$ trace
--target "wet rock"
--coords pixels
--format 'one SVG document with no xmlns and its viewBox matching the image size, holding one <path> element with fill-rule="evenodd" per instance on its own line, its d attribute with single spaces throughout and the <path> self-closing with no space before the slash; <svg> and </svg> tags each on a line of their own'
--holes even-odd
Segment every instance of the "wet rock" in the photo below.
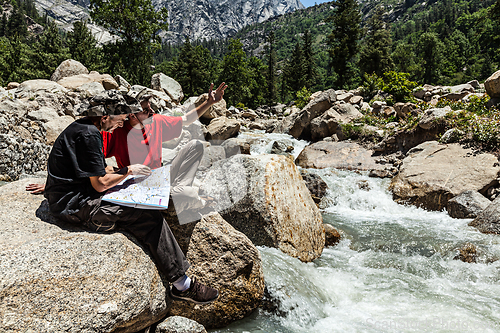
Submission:
<svg viewBox="0 0 500 333">
<path fill-rule="evenodd" d="M 485 80 L 484 84 L 486 91 L 487 94 L 492 98 L 500 98 L 500 70 L 491 75 L 488 79 Z"/>
<path fill-rule="evenodd" d="M 278 141 L 274 141 L 272 145 L 271 152 L 269 153 L 274 154 L 288 156 L 290 156 L 290 154 L 294 149 L 294 147 L 290 145 L 288 145 L 284 142 Z"/>
<path fill-rule="evenodd" d="M 202 217 L 201 221 L 197 223 L 192 233 L 187 254 L 187 258 L 191 265 L 187 273 L 189 276 L 197 278 L 200 282 L 211 286 L 219 290 L 219 297 L 213 302 L 207 305 L 196 305 L 190 302 L 175 301 L 169 311 L 169 315 L 181 315 L 196 321 L 208 328 L 214 328 L 223 327 L 234 321 L 244 318 L 259 306 L 264 293 L 264 278 L 259 251 L 245 235 L 236 230 L 216 213 Z"/>
<path fill-rule="evenodd" d="M 310 193 L 312 198 L 316 204 L 319 204 L 321 200 L 326 194 L 328 187 L 326 183 L 319 175 L 315 174 L 301 168 L 300 172 L 303 179 Z"/>
<path fill-rule="evenodd" d="M 487 233 L 500 234 L 500 197 L 498 197 L 490 203 L 474 220 L 469 223 L 469 225 L 477 228 L 480 232 Z"/>
<path fill-rule="evenodd" d="M 464 149 L 458 144 L 442 145 L 435 141 L 430 141 L 421 144 L 409 151 L 400 168 L 399 174 L 392 181 L 390 187 L 397 202 L 407 202 L 432 210 L 441 210 L 447 206 L 449 200 L 467 190 L 479 191 L 484 194 L 496 181 L 497 175 L 500 169 L 497 158 L 491 154 L 480 154 L 474 155 L 472 149 Z"/>
<path fill-rule="evenodd" d="M 167 318 L 156 327 L 155 333 L 207 333 L 207 332 L 203 325 L 200 324 L 193 320 L 180 316 L 172 316 Z"/>
<path fill-rule="evenodd" d="M 78 61 L 71 59 L 67 59 L 59 65 L 51 76 L 50 80 L 56 82 L 65 77 L 81 74 L 89 74 L 88 69 L 82 64 Z"/>
<path fill-rule="evenodd" d="M 460 260 L 467 263 L 476 263 L 477 261 L 477 251 L 476 247 L 472 244 L 470 243 L 465 243 L 459 250 L 459 254 L 453 258 L 456 260 Z"/>
<path fill-rule="evenodd" d="M 237 155 L 217 163 L 209 170 L 201 188 L 202 192 L 215 198 L 217 203 L 215 209 L 220 212 L 224 219 L 251 239 L 255 244 L 278 248 L 287 254 L 306 262 L 314 260 L 320 256 L 324 245 L 324 231 L 322 225 L 322 217 L 293 161 L 286 157 L 278 155 Z"/>
<path fill-rule="evenodd" d="M 325 247 L 329 247 L 338 244 L 341 239 L 341 235 L 340 234 L 332 225 L 325 223 L 323 225 L 325 229 Z"/>
<path fill-rule="evenodd" d="M 476 191 L 469 190 L 461 193 L 457 196 L 451 199 L 448 203 L 446 208 L 450 216 L 454 218 L 475 218 L 485 209 L 490 205 L 491 201 L 478 192 Z"/>
<path fill-rule="evenodd" d="M 0 273 L 0 312 L 3 316 L 0 328 L 1 332 L 136 332 L 151 325 L 163 317 L 167 311 L 166 289 L 151 258 L 130 238 L 119 232 L 109 234 L 87 233 L 76 226 L 59 222 L 50 215 L 43 196 L 31 195 L 25 191 L 26 184 L 43 182 L 45 179 L 27 179 L 0 187 L 0 218 L 2 222 L 0 226 L 0 255 L 2 266 Z"/>
<path fill-rule="evenodd" d="M 208 134 L 206 139 L 209 141 L 212 141 L 216 143 L 221 143 L 225 140 L 238 135 L 240 129 L 240 125 L 238 121 L 234 119 L 229 119 L 224 116 L 219 118 L 213 119 L 207 127 Z"/>
</svg>

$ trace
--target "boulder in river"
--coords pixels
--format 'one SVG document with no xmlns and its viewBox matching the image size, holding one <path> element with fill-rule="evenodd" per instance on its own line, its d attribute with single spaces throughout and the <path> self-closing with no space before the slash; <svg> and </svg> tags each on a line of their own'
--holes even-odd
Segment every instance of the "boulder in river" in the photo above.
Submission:
<svg viewBox="0 0 500 333">
<path fill-rule="evenodd" d="M 204 326 L 190 319 L 180 316 L 171 316 L 166 318 L 163 322 L 157 325 L 156 329 L 154 333 L 208 333 L 204 327 Z"/>
<path fill-rule="evenodd" d="M 314 202 L 299 172 L 291 159 L 280 155 L 236 155 L 228 159 L 214 163 L 213 167 L 208 171 L 201 189 L 202 192 L 215 198 L 217 211 L 221 212 L 222 217 L 237 229 L 245 234 L 257 245 L 262 245 L 279 248 L 284 252 L 303 261 L 312 261 L 321 255 L 324 245 L 324 231 L 321 214 Z"/>
<path fill-rule="evenodd" d="M 477 191 L 468 190 L 463 192 L 449 201 L 446 208 L 450 216 L 454 218 L 474 218 L 478 216 L 482 211 L 490 205 L 491 201 Z"/>
<path fill-rule="evenodd" d="M 331 142 L 321 141 L 308 146 L 300 153 L 295 162 L 299 166 L 305 168 L 315 168 L 320 169 L 329 167 L 339 169 L 364 171 L 371 170 L 386 170 L 393 165 L 376 163 L 377 159 L 373 155 L 374 151 L 365 149 L 357 143 L 349 142 Z"/>
<path fill-rule="evenodd" d="M 488 153 L 474 153 L 471 149 L 467 149 L 458 144 L 440 144 L 435 141 L 429 141 L 421 144 L 411 149 L 403 161 L 399 174 L 393 179 L 390 188 L 396 201 L 401 202 L 407 202 L 431 210 L 441 210 L 447 206 L 449 200 L 467 190 L 473 190 L 485 194 L 489 187 L 496 183 L 497 176 L 500 170 L 497 157 Z"/>
<path fill-rule="evenodd" d="M 500 234 L 500 197 L 498 197 L 491 202 L 489 206 L 480 213 L 474 220 L 469 223 L 469 226 L 472 226 L 476 228 L 481 232 L 486 233 Z"/>
</svg>

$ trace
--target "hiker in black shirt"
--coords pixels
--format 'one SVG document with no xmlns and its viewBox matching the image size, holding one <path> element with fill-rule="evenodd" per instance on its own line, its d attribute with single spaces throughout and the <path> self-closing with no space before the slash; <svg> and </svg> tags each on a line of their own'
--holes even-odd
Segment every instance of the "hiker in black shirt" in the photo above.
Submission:
<svg viewBox="0 0 500 333">
<path fill-rule="evenodd" d="M 101 96 L 95 96 L 78 109 L 87 117 L 75 121 L 64 130 L 55 141 L 48 160 L 48 175 L 44 194 L 48 201 L 51 213 L 57 217 L 72 223 L 80 224 L 93 231 L 109 231 L 119 228 L 125 229 L 148 246 L 159 268 L 173 285 L 170 295 L 175 299 L 182 299 L 201 304 L 210 303 L 218 297 L 218 291 L 189 278 L 185 273 L 189 265 L 168 225 L 162 216 L 160 211 L 139 209 L 117 205 L 101 200 L 107 190 L 116 185 L 129 175 L 147 175 L 151 173 L 149 167 L 137 164 L 126 167 L 115 173 L 107 173 L 103 150 L 103 142 L 100 131 L 113 131 L 116 127 L 121 127 L 129 114 L 142 111 L 139 103 L 127 96 L 128 100 L 116 91 L 109 91 Z"/>
</svg>

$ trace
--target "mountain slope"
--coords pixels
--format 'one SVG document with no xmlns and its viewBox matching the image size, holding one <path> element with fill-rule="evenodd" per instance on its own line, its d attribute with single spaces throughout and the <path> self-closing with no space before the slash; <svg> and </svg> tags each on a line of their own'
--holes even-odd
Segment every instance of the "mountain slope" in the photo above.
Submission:
<svg viewBox="0 0 500 333">
<path fill-rule="evenodd" d="M 274 16 L 291 12 L 304 7 L 299 0 L 153 0 L 153 5 L 158 9 L 164 7 L 168 9 L 169 15 L 169 31 L 161 33 L 165 40 L 175 43 L 184 41 L 187 36 L 194 40 L 203 38 L 208 39 L 224 38 L 235 33 L 244 26 L 258 22 L 264 21 Z M 74 21 L 89 19 L 88 10 L 89 0 L 35 0 L 36 6 L 41 13 L 46 13 L 51 17 L 65 30 L 70 30 Z M 92 26 L 93 33 L 102 35 L 106 33 L 96 26 Z M 98 38 L 102 43 L 110 40 L 108 34 Z"/>
</svg>

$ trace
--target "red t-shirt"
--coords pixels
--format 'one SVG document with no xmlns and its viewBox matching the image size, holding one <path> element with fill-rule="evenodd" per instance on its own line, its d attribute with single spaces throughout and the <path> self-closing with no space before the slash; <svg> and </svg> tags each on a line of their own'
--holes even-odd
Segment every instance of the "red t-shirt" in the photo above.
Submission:
<svg viewBox="0 0 500 333">
<path fill-rule="evenodd" d="M 155 114 L 151 124 L 144 125 L 144 130 L 134 128 L 126 121 L 123 127 L 116 128 L 112 133 L 106 132 L 102 132 L 103 138 L 103 151 L 106 158 L 113 156 L 115 157 L 119 168 L 135 164 L 141 164 L 146 165 L 153 169 L 161 166 L 162 152 L 162 142 L 171 140 L 180 136 L 182 129 L 182 118 L 159 115 Z"/>
</svg>

